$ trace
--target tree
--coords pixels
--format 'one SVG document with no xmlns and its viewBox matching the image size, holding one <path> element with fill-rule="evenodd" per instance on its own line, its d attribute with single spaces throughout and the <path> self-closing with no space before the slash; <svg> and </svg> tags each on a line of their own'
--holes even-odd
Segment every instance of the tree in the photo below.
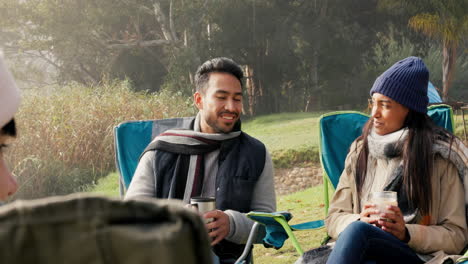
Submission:
<svg viewBox="0 0 468 264">
<path fill-rule="evenodd" d="M 129 78 L 141 89 L 158 90 L 169 70 L 173 57 L 188 46 L 185 32 L 200 25 L 201 19 L 193 20 L 183 19 L 184 14 L 197 9 L 203 11 L 207 1 L 157 0 L 134 1 L 128 0 L 104 0 L 100 1 L 84 0 L 80 1 L 68 0 L 59 1 L 51 0 L 30 0 L 26 1 L 10 0 L 0 5 L 0 44 L 7 55 L 15 55 L 19 54 L 43 61 L 55 67 L 61 82 L 75 81 L 89 85 L 97 84 L 104 78 Z M 177 16 L 182 23 L 174 23 Z M 192 30 L 193 35 L 198 33 Z"/>
<path fill-rule="evenodd" d="M 416 30 L 422 32 L 428 36 L 442 41 L 443 45 L 443 60 L 442 64 L 443 78 L 443 100 L 448 101 L 449 99 L 448 94 L 454 75 L 457 56 L 457 48 L 461 39 L 468 31 L 468 14 L 462 17 L 450 16 L 451 15 L 431 14 L 425 13 L 423 14 L 419 14 L 411 18 L 409 22 L 410 26 Z"/>
<path fill-rule="evenodd" d="M 428 49 L 421 36 L 406 26 L 410 17 L 417 14 L 438 12 L 435 3 L 430 10 L 421 2 L 436 0 L 410 0 L 413 9 L 404 8 L 403 0 L 294 0 L 288 1 L 278 0 L 87 0 L 4 0 L 0 5 L 0 45 L 9 58 L 15 61 L 15 72 L 20 78 L 29 79 L 35 75 L 44 83 L 55 81 L 60 84 L 72 81 L 92 85 L 105 79 L 128 78 L 135 89 L 155 91 L 163 89 L 188 95 L 193 92 L 193 79 L 196 68 L 207 59 L 220 56 L 231 57 L 244 67 L 247 76 L 245 94 L 246 102 L 244 112 L 250 115 L 266 114 L 287 111 L 306 111 L 339 108 L 351 108 L 365 103 L 365 95 L 376 76 L 375 70 L 382 66 L 371 47 L 390 34 L 388 24 L 394 24 L 400 31 L 394 42 L 399 43 L 403 36 L 413 43 L 415 55 L 424 56 Z M 52 81 L 39 73 L 44 68 L 58 76 Z M 383 12 L 378 5 L 385 2 L 393 7 Z M 392 60 L 385 51 L 380 59 L 387 61 Z M 401 52 L 397 49 L 392 55 L 398 56 Z M 28 63 L 32 68 L 20 66 Z M 46 62 L 50 67 L 41 67 Z"/>
<path fill-rule="evenodd" d="M 382 5 L 393 8 L 398 7 L 400 8 L 405 7 L 412 16 L 409 20 L 409 26 L 416 31 L 421 33 L 437 41 L 441 42 L 443 49 L 443 59 L 442 63 L 443 81 L 443 101 L 449 101 L 449 90 L 453 80 L 454 76 L 457 57 L 457 48 L 463 39 L 468 33 L 468 0 L 443 0 L 445 1 L 431 0 L 399 1 L 382 0 Z"/>
</svg>

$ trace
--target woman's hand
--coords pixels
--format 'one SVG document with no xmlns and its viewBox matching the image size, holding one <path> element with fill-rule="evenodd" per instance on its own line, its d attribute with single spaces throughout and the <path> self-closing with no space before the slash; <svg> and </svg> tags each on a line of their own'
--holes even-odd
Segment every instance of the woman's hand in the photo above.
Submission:
<svg viewBox="0 0 468 264">
<path fill-rule="evenodd" d="M 378 220 L 378 219 L 374 217 L 370 217 L 371 214 L 377 214 L 381 213 L 376 209 L 376 205 L 371 203 L 366 203 L 364 206 L 363 210 L 360 214 L 360 221 L 375 225 L 377 224 Z"/>
<path fill-rule="evenodd" d="M 393 212 L 382 213 L 380 219 L 378 222 L 382 229 L 383 230 L 394 235 L 396 237 L 402 241 L 407 241 L 405 223 L 403 218 L 403 214 L 398 206 L 388 206 L 387 209 Z"/>
</svg>

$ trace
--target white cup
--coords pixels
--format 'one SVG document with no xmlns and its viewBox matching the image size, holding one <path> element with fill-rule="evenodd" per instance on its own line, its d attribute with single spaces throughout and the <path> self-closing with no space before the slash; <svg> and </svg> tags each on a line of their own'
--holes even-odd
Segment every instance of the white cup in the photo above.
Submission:
<svg viewBox="0 0 468 264">
<path fill-rule="evenodd" d="M 395 213 L 392 211 L 387 209 L 387 206 L 398 206 L 397 197 L 397 193 L 392 191 L 382 191 L 380 192 L 373 192 L 371 196 L 371 202 L 376 205 L 375 209 L 379 210 L 379 214 L 371 214 L 370 217 L 380 219 L 380 214 L 382 213 Z M 385 220 L 387 219 L 382 219 Z"/>
</svg>

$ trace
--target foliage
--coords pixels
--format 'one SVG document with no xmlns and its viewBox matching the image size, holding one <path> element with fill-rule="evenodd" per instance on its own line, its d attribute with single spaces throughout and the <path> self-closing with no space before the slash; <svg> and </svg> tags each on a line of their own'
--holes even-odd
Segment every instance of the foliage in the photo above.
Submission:
<svg viewBox="0 0 468 264">
<path fill-rule="evenodd" d="M 368 78 L 373 80 L 397 61 L 409 56 L 421 56 L 430 72 L 430 80 L 439 90 L 439 94 L 442 94 L 442 64 L 443 56 L 440 44 L 428 42 L 422 45 L 417 45 L 400 32 L 396 31 L 391 25 L 387 35 L 379 34 L 378 42 L 372 47 L 372 53 L 370 53 L 368 59 L 365 64 L 365 71 Z M 468 86 L 468 75 L 464 74 L 468 71 L 468 54 L 461 54 L 456 62 L 455 71 L 456 78 L 453 83 L 453 94 L 448 101 L 462 101 L 467 95 L 466 87 Z M 363 95 L 370 88 L 366 87 L 366 91 L 362 91 Z"/>
<path fill-rule="evenodd" d="M 192 115 L 193 111 L 189 98 L 171 94 L 167 92 L 157 93 L 139 93 L 133 92 L 129 82 L 107 82 L 95 87 L 85 87 L 76 83 L 65 87 L 50 87 L 47 91 L 37 92 L 32 91 L 24 96 L 20 112 L 15 116 L 18 126 L 19 136 L 8 156 L 9 164 L 19 181 L 20 188 L 16 198 L 35 198 L 49 195 L 69 193 L 82 190 L 86 184 L 90 184 L 109 172 L 114 170 L 113 127 L 124 120 L 156 119 Z"/>
<path fill-rule="evenodd" d="M 369 54 L 369 59 L 366 65 L 367 70 L 371 75 L 376 77 L 390 67 L 396 62 L 409 56 L 414 56 L 417 49 L 415 45 L 407 38 L 398 33 L 394 26 L 391 25 L 387 34 L 379 33 L 378 36 L 378 41 L 372 49 L 373 53 Z"/>
<path fill-rule="evenodd" d="M 437 40 L 441 40 L 443 42 L 460 42 L 465 34 L 468 33 L 468 16 L 466 12 L 468 10 L 467 1 L 461 1 L 449 0 L 442 3 L 439 1 L 431 1 L 431 4 L 434 10 L 428 10 L 425 12 L 417 14 L 410 18 L 409 25 L 414 29 L 421 32 L 426 35 Z"/>
<path fill-rule="evenodd" d="M 454 134 L 462 140 L 468 145 L 468 118 L 466 114 L 463 116 L 462 116 L 460 111 L 454 111 L 454 117 L 455 125 Z M 465 118 L 465 122 L 463 122 L 463 118 Z"/>
<path fill-rule="evenodd" d="M 456 62 L 459 55 L 457 51 L 458 47 L 466 38 L 468 31 L 468 0 L 451 0 L 443 1 L 427 0 L 405 1 L 395 1 L 392 3 L 387 0 L 380 0 L 381 7 L 386 8 L 402 7 L 406 8 L 406 12 L 410 17 L 408 21 L 409 26 L 416 31 L 424 34 L 440 43 L 443 50 L 442 71 L 442 84 L 443 86 L 442 97 L 445 102 L 449 101 L 449 90 L 452 85 L 456 67 Z"/>
<path fill-rule="evenodd" d="M 443 43 L 443 59 L 442 63 L 443 75 L 443 91 L 442 96 L 444 101 L 449 101 L 448 93 L 451 86 L 455 70 L 455 65 L 457 58 L 457 48 L 459 44 L 468 33 L 468 1 L 452 1 L 446 1 L 442 4 L 437 2 L 432 5 L 437 8 L 431 13 L 419 13 L 409 19 L 409 25 L 414 29 L 430 37 L 440 41 Z"/>
<path fill-rule="evenodd" d="M 437 40 L 427 39 L 409 29 L 408 22 L 413 17 L 418 29 L 436 18 L 445 33 L 455 35 L 460 49 L 456 56 L 462 56 L 466 47 L 464 31 L 456 31 L 463 27 L 467 0 L 438 1 L 434 0 L 401 1 L 379 0 L 295 0 L 291 1 L 275 0 L 144 0 L 140 1 L 130 0 L 75 1 L 35 0 L 26 1 L 6 0 L 0 6 L 0 45 L 13 66 L 16 77 L 34 88 L 53 83 L 65 84 L 75 82 L 92 86 L 105 79 L 130 79 L 136 91 L 154 91 L 167 90 L 189 96 L 193 90 L 193 76 L 198 65 L 209 58 L 220 56 L 231 57 L 243 66 L 248 76 L 245 87 L 245 113 L 250 116 L 282 112 L 313 111 L 326 109 L 357 108 L 364 105 L 367 92 L 375 77 L 377 70 L 369 71 L 369 67 L 382 68 L 381 60 L 391 63 L 395 58 L 385 54 L 396 54 L 396 47 L 407 47 L 411 49 L 401 51 L 398 55 L 430 55 L 427 50 L 440 44 Z M 384 42 L 397 44 L 393 46 L 382 45 L 382 50 L 376 51 L 373 47 Z M 455 88 L 453 96 L 465 96 L 462 90 Z M 458 82 L 463 74 L 455 74 L 454 84 Z"/>
<path fill-rule="evenodd" d="M 458 58 L 455 64 L 455 70 L 454 75 L 458 78 L 455 78 L 453 82 L 453 86 L 451 89 L 451 93 L 449 97 L 449 101 L 463 101 L 463 98 L 468 98 L 468 75 L 465 73 L 468 73 L 468 53 L 462 53 Z M 443 74 L 442 67 L 443 53 L 439 44 L 431 44 L 427 52 L 427 55 L 424 56 L 424 61 L 429 70 L 430 74 L 430 81 L 439 89 L 439 93 L 442 93 Z"/>
<path fill-rule="evenodd" d="M 195 56 L 191 50 L 186 49 L 175 55 L 176 58 L 171 65 L 169 65 L 167 74 L 164 78 L 164 82 L 161 89 L 176 93 L 181 93 L 185 95 L 190 95 L 194 93 L 195 88 L 191 79 L 191 70 L 196 67 L 190 64 Z"/>
</svg>

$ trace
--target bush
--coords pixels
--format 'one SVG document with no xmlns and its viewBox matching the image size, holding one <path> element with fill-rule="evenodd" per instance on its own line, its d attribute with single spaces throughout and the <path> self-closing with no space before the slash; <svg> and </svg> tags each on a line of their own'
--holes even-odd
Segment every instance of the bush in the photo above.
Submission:
<svg viewBox="0 0 468 264">
<path fill-rule="evenodd" d="M 8 156 L 8 161 L 19 182 L 20 188 L 16 196 L 20 198 L 36 198 L 50 195 L 65 194 L 82 190 L 99 178 L 115 170 L 113 135 L 113 127 L 119 123 L 126 120 L 158 119 L 193 115 L 190 98 L 172 94 L 168 92 L 152 93 L 133 92 L 130 84 L 126 81 L 121 82 L 111 81 L 96 87 L 86 87 L 76 84 L 72 84 L 65 87 L 50 87 L 46 90 L 34 91 L 25 94 L 19 113 L 15 116 L 18 126 L 19 136 Z"/>
<path fill-rule="evenodd" d="M 466 142 L 465 134 L 465 130 L 462 117 L 461 115 L 455 115 L 454 119 L 455 121 L 455 125 L 454 134 L 461 139 L 465 141 L 465 143 L 468 143 L 468 142 Z M 466 121 L 466 116 L 465 118 L 465 122 L 468 126 L 468 121 Z M 468 128 L 468 127 L 466 128 L 467 130 Z"/>
</svg>

